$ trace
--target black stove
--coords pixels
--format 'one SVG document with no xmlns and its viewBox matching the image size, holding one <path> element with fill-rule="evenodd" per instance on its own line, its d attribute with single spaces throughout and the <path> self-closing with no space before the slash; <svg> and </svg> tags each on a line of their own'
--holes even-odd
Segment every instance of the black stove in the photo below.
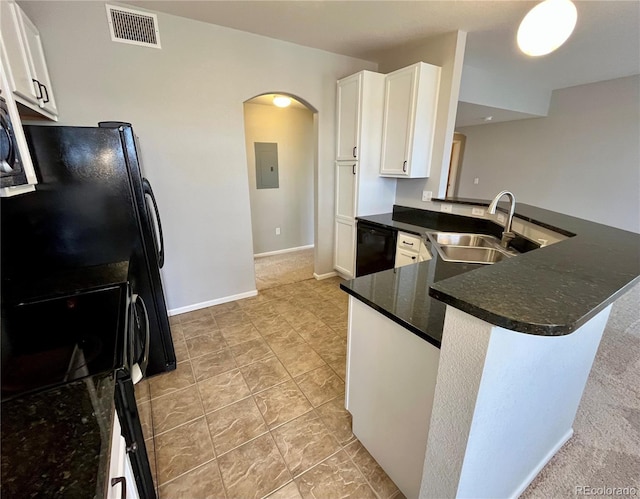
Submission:
<svg viewBox="0 0 640 499">
<path fill-rule="evenodd" d="M 3 401 L 18 395 L 49 388 L 82 378 L 116 370 L 125 366 L 128 293 L 126 283 L 82 293 L 16 305 L 4 310 L 2 324 L 2 369 L 1 384 Z"/>
</svg>

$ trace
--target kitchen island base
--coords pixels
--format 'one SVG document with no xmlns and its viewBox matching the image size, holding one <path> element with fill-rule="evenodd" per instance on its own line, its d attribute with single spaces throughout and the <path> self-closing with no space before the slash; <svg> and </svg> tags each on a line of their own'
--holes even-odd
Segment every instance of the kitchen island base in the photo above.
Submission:
<svg viewBox="0 0 640 499">
<path fill-rule="evenodd" d="M 521 333 L 493 325 L 450 306 L 446 308 L 441 350 L 366 304 L 350 296 L 347 366 L 346 406 L 353 416 L 353 432 L 404 494 L 408 498 L 487 497 L 518 497 L 573 433 L 572 425 L 611 309 L 610 305 L 572 333 L 564 336 L 545 336 Z"/>
<path fill-rule="evenodd" d="M 544 466 L 572 434 L 572 426 L 611 309 L 610 305 L 575 331 L 565 336 L 542 336 L 519 333 L 490 324 L 449 306 L 446 313 L 439 367 L 420 497 L 516 497 L 522 493 Z"/>
<path fill-rule="evenodd" d="M 347 363 L 346 408 L 352 415 L 352 431 L 407 498 L 417 497 L 419 493 L 429 425 L 438 368 L 439 349 L 353 297 L 350 297 Z"/>
</svg>

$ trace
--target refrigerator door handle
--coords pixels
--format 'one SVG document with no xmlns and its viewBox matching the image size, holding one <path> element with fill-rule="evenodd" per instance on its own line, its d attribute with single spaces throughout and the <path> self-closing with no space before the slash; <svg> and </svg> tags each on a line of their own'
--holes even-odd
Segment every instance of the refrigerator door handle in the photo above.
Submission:
<svg viewBox="0 0 640 499">
<path fill-rule="evenodd" d="M 160 216 L 159 211 L 155 197 L 149 181 L 144 177 L 142 181 L 143 185 L 143 189 L 145 196 L 148 195 L 152 201 L 155 213 L 155 216 L 157 224 L 158 232 L 156 240 L 158 240 L 160 246 L 158 250 L 158 264 L 161 269 L 164 265 L 164 241 L 162 228 Z"/>
</svg>

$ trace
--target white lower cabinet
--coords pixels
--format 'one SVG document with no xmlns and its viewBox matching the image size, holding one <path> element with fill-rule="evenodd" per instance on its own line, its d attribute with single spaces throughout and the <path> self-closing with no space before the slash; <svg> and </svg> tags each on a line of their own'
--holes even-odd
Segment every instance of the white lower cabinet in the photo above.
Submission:
<svg viewBox="0 0 640 499">
<path fill-rule="evenodd" d="M 353 417 L 352 428 L 355 435 L 408 499 L 418 498 L 421 482 L 438 368 L 440 350 L 353 297 L 350 296 L 346 385 L 346 407 Z"/>
<path fill-rule="evenodd" d="M 405 250 L 396 249 L 395 268 L 401 267 L 407 265 L 418 263 L 418 253 L 413 252 Z"/>
<path fill-rule="evenodd" d="M 352 220 L 337 218 L 335 220 L 335 240 L 334 266 L 337 271 L 349 278 L 355 277 L 356 237 L 356 220 Z"/>
<path fill-rule="evenodd" d="M 137 487 L 130 460 L 128 456 L 126 443 L 124 438 L 121 434 L 121 427 L 116 413 L 113 418 L 114 421 L 112 436 L 109 472 L 106 497 L 109 499 L 139 499 Z"/>
<path fill-rule="evenodd" d="M 396 268 L 432 259 L 431 256 L 420 236 L 403 232 L 398 232 L 396 250 L 395 263 L 394 267 Z"/>
</svg>

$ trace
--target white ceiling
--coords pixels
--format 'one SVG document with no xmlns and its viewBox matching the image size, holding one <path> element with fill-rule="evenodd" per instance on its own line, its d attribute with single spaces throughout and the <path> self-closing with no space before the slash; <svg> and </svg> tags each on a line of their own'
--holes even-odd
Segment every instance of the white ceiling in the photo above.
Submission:
<svg viewBox="0 0 640 499">
<path fill-rule="evenodd" d="M 538 58 L 530 58 L 520 53 L 515 46 L 515 35 L 520 21 L 530 8 L 538 2 L 525 0 L 486 0 L 338 1 L 331 0 L 265 1 L 233 0 L 229 1 L 153 0 L 136 0 L 128 3 L 145 8 L 224 26 L 341 54 L 374 61 L 378 51 L 399 46 L 458 29 L 468 32 L 464 64 L 497 73 L 502 78 L 513 78 L 550 90 L 640 73 L 640 0 L 574 0 L 578 11 L 578 19 L 575 31 L 565 45 L 550 55 Z"/>
</svg>

